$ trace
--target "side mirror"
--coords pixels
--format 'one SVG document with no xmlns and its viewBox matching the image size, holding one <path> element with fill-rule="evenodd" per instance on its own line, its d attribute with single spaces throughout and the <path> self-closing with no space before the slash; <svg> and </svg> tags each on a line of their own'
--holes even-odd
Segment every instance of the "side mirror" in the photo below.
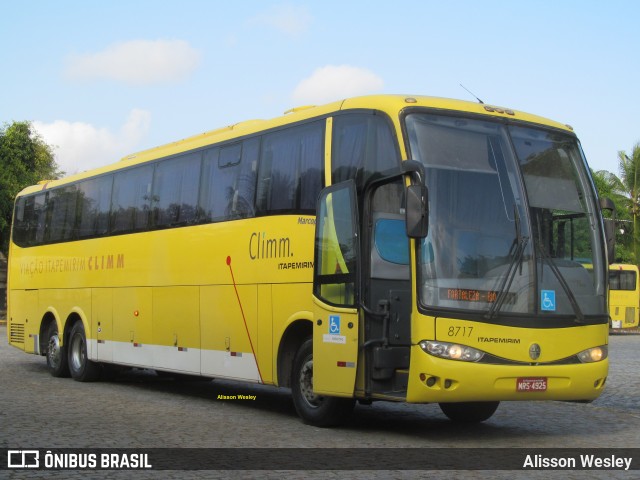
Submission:
<svg viewBox="0 0 640 480">
<path fill-rule="evenodd" d="M 427 236 L 428 230 L 428 191 L 426 186 L 422 184 L 414 184 L 406 187 L 406 202 L 405 209 L 406 231 L 408 237 L 413 238 L 423 238 Z"/>
<path fill-rule="evenodd" d="M 609 264 L 613 263 L 615 260 L 615 246 L 616 224 L 616 211 L 614 202 L 608 198 L 600 198 L 600 206 L 602 211 L 609 211 L 611 216 L 610 218 L 603 218 L 605 238 L 607 253 Z"/>
</svg>

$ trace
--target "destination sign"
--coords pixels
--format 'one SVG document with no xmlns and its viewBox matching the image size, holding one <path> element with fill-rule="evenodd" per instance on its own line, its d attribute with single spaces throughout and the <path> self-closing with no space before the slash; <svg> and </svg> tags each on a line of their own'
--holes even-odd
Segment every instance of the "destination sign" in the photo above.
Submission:
<svg viewBox="0 0 640 480">
<path fill-rule="evenodd" d="M 439 295 L 440 300 L 444 300 L 468 302 L 495 303 L 499 292 L 491 290 L 490 291 L 473 289 L 457 288 L 440 288 Z M 504 303 L 514 303 L 516 295 L 512 293 L 507 293 Z"/>
</svg>

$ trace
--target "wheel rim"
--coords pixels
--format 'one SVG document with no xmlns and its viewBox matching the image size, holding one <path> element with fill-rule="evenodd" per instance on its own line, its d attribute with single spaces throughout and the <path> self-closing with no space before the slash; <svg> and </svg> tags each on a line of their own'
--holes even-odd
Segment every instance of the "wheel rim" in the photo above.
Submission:
<svg viewBox="0 0 640 480">
<path fill-rule="evenodd" d="M 70 347 L 70 365 L 74 371 L 79 371 L 82 367 L 85 360 L 85 356 L 84 341 L 81 335 L 76 334 L 72 339 Z"/>
<path fill-rule="evenodd" d="M 318 408 L 322 402 L 323 397 L 320 396 L 314 393 L 313 388 L 313 359 L 310 355 L 304 362 L 300 372 L 299 384 L 302 397 L 307 405 L 312 408 Z"/>
<path fill-rule="evenodd" d="M 59 340 L 57 333 L 50 336 L 49 341 L 47 353 L 47 358 L 52 368 L 57 369 L 61 364 L 61 352 Z"/>
</svg>

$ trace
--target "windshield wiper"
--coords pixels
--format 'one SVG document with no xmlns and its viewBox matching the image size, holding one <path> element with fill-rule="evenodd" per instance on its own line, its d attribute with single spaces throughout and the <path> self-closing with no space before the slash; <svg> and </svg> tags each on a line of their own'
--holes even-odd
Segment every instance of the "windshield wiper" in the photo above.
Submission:
<svg viewBox="0 0 640 480">
<path fill-rule="evenodd" d="M 522 259 L 529 237 L 522 235 L 521 230 L 519 213 L 516 205 L 514 205 L 516 236 L 509 251 L 509 255 L 512 259 L 499 287 L 499 294 L 489 310 L 484 316 L 486 319 L 491 320 L 499 311 L 507 297 L 516 272 L 522 266 Z"/>
<path fill-rule="evenodd" d="M 540 244 L 538 250 L 542 258 L 546 260 L 565 293 L 572 307 L 577 318 L 574 322 L 584 324 L 585 317 L 580 308 L 576 298 L 554 261 Z"/>
</svg>

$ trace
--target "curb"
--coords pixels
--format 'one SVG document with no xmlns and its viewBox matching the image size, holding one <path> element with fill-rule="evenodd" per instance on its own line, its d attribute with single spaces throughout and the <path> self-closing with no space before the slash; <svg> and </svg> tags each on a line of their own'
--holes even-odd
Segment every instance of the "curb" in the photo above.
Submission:
<svg viewBox="0 0 640 480">
<path fill-rule="evenodd" d="M 609 334 L 612 335 L 636 335 L 640 334 L 640 328 L 636 327 L 637 328 L 619 329 L 610 329 Z"/>
</svg>

